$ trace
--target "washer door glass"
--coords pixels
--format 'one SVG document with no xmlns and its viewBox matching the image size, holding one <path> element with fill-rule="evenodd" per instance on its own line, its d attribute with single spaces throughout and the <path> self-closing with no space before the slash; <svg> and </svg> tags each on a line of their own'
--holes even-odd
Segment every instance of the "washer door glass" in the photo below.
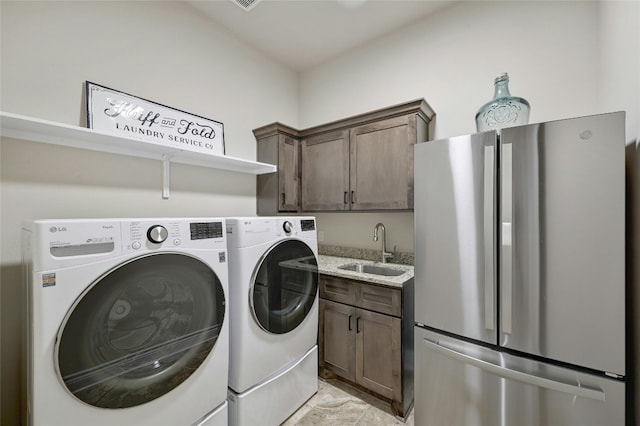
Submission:
<svg viewBox="0 0 640 426">
<path fill-rule="evenodd" d="M 105 274 L 90 286 L 78 299 L 67 315 L 59 331 L 55 349 L 58 371 L 68 390 L 82 401 L 93 406 L 107 408 L 122 408 L 140 405 L 166 394 L 187 379 L 204 361 L 216 343 L 223 323 L 225 307 L 224 291 L 220 281 L 213 270 L 201 261 L 183 254 L 163 253 L 137 258 L 119 266 Z"/>
<path fill-rule="evenodd" d="M 318 271 L 316 257 L 308 245 L 298 240 L 285 240 L 272 247 L 259 264 L 254 274 L 251 300 L 254 316 L 258 323 L 264 330 L 276 334 L 284 334 L 296 328 L 307 316 L 316 298 L 318 286 Z"/>
</svg>

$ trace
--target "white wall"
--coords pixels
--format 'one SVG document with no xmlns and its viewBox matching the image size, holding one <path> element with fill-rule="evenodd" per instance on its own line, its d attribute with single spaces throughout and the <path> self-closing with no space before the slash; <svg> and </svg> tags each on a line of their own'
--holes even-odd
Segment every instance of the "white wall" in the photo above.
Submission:
<svg viewBox="0 0 640 426">
<path fill-rule="evenodd" d="M 626 117 L 627 129 L 627 184 L 628 216 L 631 220 L 627 225 L 629 248 L 627 255 L 628 269 L 628 279 L 633 290 L 631 303 L 635 308 L 629 313 L 633 326 L 632 352 L 628 352 L 628 358 L 635 360 L 634 394 L 635 423 L 640 424 L 640 350 L 640 224 L 638 220 L 640 216 L 640 144 L 640 115 L 637 106 L 640 101 L 640 36 L 637 31 L 640 27 L 640 2 L 635 2 L 635 10 L 631 2 L 604 2 L 599 5 L 600 9 L 600 27 L 601 77 L 603 88 L 600 92 L 600 102 L 610 109 L 628 109 Z M 635 113 L 624 106 L 636 104 Z M 635 138 L 636 146 L 632 145 Z"/>
<path fill-rule="evenodd" d="M 640 1 L 606 1 L 598 3 L 599 19 L 599 78 L 600 86 L 597 92 L 599 105 L 606 111 L 623 110 L 627 111 L 626 118 L 626 128 L 627 142 L 631 143 L 640 138 Z"/>
<path fill-rule="evenodd" d="M 589 1 L 565 2 L 494 2 L 475 1 L 455 3 L 430 17 L 301 74 L 300 97 L 300 126 L 305 127 L 423 97 L 436 111 L 435 139 L 475 132 L 475 112 L 493 96 L 493 79 L 501 72 L 509 72 L 511 94 L 526 98 L 531 105 L 530 123 L 627 109 L 628 140 L 636 139 L 640 133 L 637 123 L 639 111 L 638 20 L 638 1 L 597 3 Z M 318 214 L 318 228 L 324 232 L 324 243 L 359 247 L 380 248 L 371 238 L 373 226 L 379 221 L 384 222 L 389 232 L 388 245 L 397 244 L 399 250 L 413 252 L 413 213 L 381 213 L 371 217 L 349 214 Z"/>
<path fill-rule="evenodd" d="M 0 3 L 1 23 L 1 75 L 0 110 L 81 126 L 80 114 L 85 105 L 82 92 L 83 82 L 88 80 L 225 123 L 226 154 L 251 160 L 256 158 L 256 144 L 251 129 L 278 120 L 298 124 L 298 76 L 238 41 L 200 16 L 196 10 L 179 2 L 4 2 Z M 24 219 L 67 217 L 105 217 L 255 215 L 255 176 L 173 164 L 171 171 L 171 194 L 169 200 L 162 200 L 161 163 L 153 161 L 52 146 L 3 138 L 0 143 L 1 260 L 2 388 L 2 425 L 18 425 L 21 308 L 20 257 L 20 224 Z"/>
</svg>

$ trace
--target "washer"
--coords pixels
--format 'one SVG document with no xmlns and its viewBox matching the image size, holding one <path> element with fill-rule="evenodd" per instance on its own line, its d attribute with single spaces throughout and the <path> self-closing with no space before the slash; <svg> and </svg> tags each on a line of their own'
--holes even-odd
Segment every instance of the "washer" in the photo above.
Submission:
<svg viewBox="0 0 640 426">
<path fill-rule="evenodd" d="M 229 252 L 230 320 L 229 415 L 229 425 L 279 425 L 317 392 L 318 356 L 317 338 L 318 326 L 318 282 L 316 225 L 314 217 L 247 217 L 243 218 L 227 218 L 227 232 Z"/>
<path fill-rule="evenodd" d="M 228 369 L 228 269 L 224 218 L 163 218 L 159 219 L 111 219 L 43 220 L 26 223 L 23 227 L 23 261 L 28 292 L 27 387 L 28 423 L 34 425 L 88 425 L 97 426 L 130 425 L 226 425 L 228 416 L 226 400 Z"/>
</svg>

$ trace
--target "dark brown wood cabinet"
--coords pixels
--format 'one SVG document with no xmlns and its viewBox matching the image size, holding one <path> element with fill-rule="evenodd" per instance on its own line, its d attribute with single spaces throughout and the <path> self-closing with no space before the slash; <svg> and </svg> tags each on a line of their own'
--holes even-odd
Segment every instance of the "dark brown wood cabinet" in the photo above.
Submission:
<svg viewBox="0 0 640 426">
<path fill-rule="evenodd" d="M 355 127 L 350 130 L 349 142 L 350 150 L 350 210 L 406 209 L 413 209 L 413 146 L 416 142 L 425 141 L 418 139 L 416 125 L 426 126 L 426 122 L 419 122 L 416 113 L 409 114 Z"/>
<path fill-rule="evenodd" d="M 413 210 L 413 144 L 431 139 L 435 112 L 421 99 L 299 131 L 277 123 L 254 130 L 258 145 L 258 161 L 279 165 L 276 176 L 258 176 L 258 214 L 269 214 L 288 211 L 332 211 Z M 280 138 L 276 139 L 275 134 L 286 135 L 299 144 L 299 150 L 290 155 L 297 155 L 297 162 L 280 160 L 276 145 L 284 143 Z M 294 176 L 298 178 L 295 182 L 298 198 L 288 203 L 282 203 L 290 193 L 280 182 L 291 182 Z M 287 166 L 290 170 L 282 171 Z"/>
<path fill-rule="evenodd" d="M 253 130 L 258 143 L 257 148 L 257 158 L 262 162 L 277 165 L 277 173 L 257 175 L 257 213 L 267 215 L 283 212 L 298 212 L 300 208 L 300 188 L 299 184 L 300 174 L 299 168 L 300 164 L 300 141 L 297 135 L 297 131 L 281 124 L 277 123 L 260 129 Z"/>
<path fill-rule="evenodd" d="M 322 319 L 320 323 L 321 349 L 320 366 L 330 370 L 337 375 L 345 378 L 353 382 L 356 382 L 356 349 L 355 328 L 353 324 L 356 317 L 356 308 L 351 306 L 320 299 L 320 316 Z"/>
<path fill-rule="evenodd" d="M 413 403 L 413 280 L 401 288 L 395 288 L 326 275 L 320 275 L 319 348 L 319 372 L 324 377 L 338 376 L 387 400 L 397 416 L 405 418 Z"/>
<path fill-rule="evenodd" d="M 401 319 L 362 309 L 357 309 L 356 316 L 356 383 L 391 400 L 401 401 L 402 390 L 401 329 Z"/>
<path fill-rule="evenodd" d="M 306 183 L 301 186 L 301 205 L 303 211 L 337 211 L 349 209 L 348 195 L 349 187 L 349 130 L 339 130 L 307 137 L 301 141 L 301 181 Z"/>
</svg>

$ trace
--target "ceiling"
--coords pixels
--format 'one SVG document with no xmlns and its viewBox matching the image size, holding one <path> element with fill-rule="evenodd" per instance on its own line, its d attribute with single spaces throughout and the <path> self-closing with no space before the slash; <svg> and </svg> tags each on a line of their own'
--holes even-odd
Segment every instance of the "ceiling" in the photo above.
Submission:
<svg viewBox="0 0 640 426">
<path fill-rule="evenodd" d="M 397 30 L 404 26 L 420 20 L 442 8 L 452 4 L 453 0 L 438 1 L 428 0 L 263 0 L 255 2 L 248 10 L 240 6 L 231 0 L 186 0 L 189 4 L 232 33 L 238 38 L 293 70 L 300 71 L 313 67 L 379 37 Z"/>
</svg>

